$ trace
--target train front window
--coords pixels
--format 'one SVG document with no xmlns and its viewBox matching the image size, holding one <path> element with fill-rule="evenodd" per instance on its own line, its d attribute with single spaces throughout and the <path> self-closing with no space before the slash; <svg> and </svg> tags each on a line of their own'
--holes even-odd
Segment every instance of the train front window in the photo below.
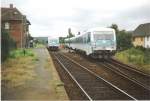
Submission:
<svg viewBox="0 0 150 101">
<path fill-rule="evenodd" d="M 94 37 L 94 39 L 95 41 L 100 40 L 113 40 L 114 39 L 114 35 L 112 31 L 95 31 L 93 35 Z"/>
<path fill-rule="evenodd" d="M 58 40 L 50 40 L 50 44 L 54 45 L 59 43 Z"/>
</svg>

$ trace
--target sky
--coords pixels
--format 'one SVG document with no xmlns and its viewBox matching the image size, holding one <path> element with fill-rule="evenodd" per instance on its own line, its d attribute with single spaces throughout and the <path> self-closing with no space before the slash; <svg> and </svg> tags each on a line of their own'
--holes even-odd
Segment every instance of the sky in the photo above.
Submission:
<svg viewBox="0 0 150 101">
<path fill-rule="evenodd" d="M 14 7 L 18 8 L 22 13 L 22 14 L 26 15 L 28 19 L 31 23 L 30 30 L 30 34 L 34 37 L 43 36 L 49 36 L 53 37 L 62 36 L 66 36 L 68 33 L 68 28 L 71 28 L 73 34 L 77 34 L 78 31 L 82 32 L 90 28 L 97 27 L 108 27 L 112 25 L 110 24 L 117 24 L 120 30 L 121 29 L 130 30 L 134 30 L 139 24 L 146 23 L 150 22 L 150 0 L 1 0 L 1 6 L 4 7 L 9 7 L 9 4 L 12 3 Z"/>
</svg>

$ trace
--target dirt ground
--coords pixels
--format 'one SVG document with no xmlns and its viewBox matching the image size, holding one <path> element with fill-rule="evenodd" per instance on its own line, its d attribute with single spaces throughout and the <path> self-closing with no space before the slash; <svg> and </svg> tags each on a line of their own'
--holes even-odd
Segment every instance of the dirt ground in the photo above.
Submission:
<svg viewBox="0 0 150 101">
<path fill-rule="evenodd" d="M 13 67 L 13 71 L 15 71 L 14 73 L 10 68 L 9 72 L 6 72 L 6 69 L 2 70 L 3 74 L 2 75 L 2 100 L 68 100 L 68 97 L 64 88 L 64 86 L 59 77 L 55 69 L 52 61 L 50 56 L 49 55 L 47 50 L 45 49 L 47 48 L 35 48 L 33 50 L 37 57 L 37 61 L 35 61 L 32 63 L 31 61 L 28 63 L 29 67 L 32 65 L 32 68 L 29 68 L 21 65 L 18 71 L 17 71 L 16 71 L 16 67 Z M 15 82 L 9 82 L 4 78 L 8 76 L 8 73 L 12 73 L 10 76 L 10 77 L 15 78 L 14 81 Z M 21 60 L 22 64 L 23 64 L 27 63 L 28 61 Z M 20 74 L 20 68 L 25 68 L 21 70 L 24 71 L 22 75 L 21 72 Z M 16 72 L 19 72 L 19 73 L 18 73 L 14 75 Z M 12 65 L 15 66 L 15 65 L 16 64 Z M 25 78 L 27 79 L 24 79 Z M 16 85 L 17 84 L 19 85 Z"/>
</svg>

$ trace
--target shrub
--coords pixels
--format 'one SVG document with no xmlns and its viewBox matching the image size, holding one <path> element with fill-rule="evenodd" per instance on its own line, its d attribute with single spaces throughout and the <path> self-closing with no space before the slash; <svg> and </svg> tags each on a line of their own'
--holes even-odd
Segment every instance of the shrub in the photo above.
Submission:
<svg viewBox="0 0 150 101">
<path fill-rule="evenodd" d="M 10 56 L 8 57 L 13 58 L 14 58 L 26 56 L 30 56 L 33 57 L 34 55 L 32 51 L 33 50 L 27 49 L 18 49 L 10 52 Z"/>
<path fill-rule="evenodd" d="M 147 64 L 145 65 L 150 64 L 149 62 L 150 60 L 150 51 L 140 47 L 137 48 L 131 48 L 127 50 L 117 53 L 116 56 L 118 59 L 123 61 L 127 63 L 132 63 L 138 65 L 143 65 Z"/>
<path fill-rule="evenodd" d="M 14 40 L 10 37 L 9 33 L 2 29 L 1 38 L 1 56 L 2 62 L 6 60 L 9 55 L 10 51 L 16 48 L 16 44 Z"/>
<path fill-rule="evenodd" d="M 9 46 L 8 48 L 9 44 L 9 34 L 6 32 L 2 31 L 2 37 L 1 35 L 2 39 L 1 38 L 2 46 L 1 48 L 3 49 L 1 49 L 2 51 L 1 55 L 2 59 L 2 61 L 6 60 L 7 56 L 8 58 L 9 52 Z"/>
<path fill-rule="evenodd" d="M 147 51 L 145 50 L 147 49 L 142 46 L 136 46 L 135 48 L 142 51 Z"/>
<path fill-rule="evenodd" d="M 1 38 L 1 46 L 2 44 L 1 49 L 1 56 L 2 62 L 6 60 L 9 55 L 10 51 L 16 48 L 16 42 L 12 39 L 7 31 L 3 30 L 2 29 Z"/>
</svg>

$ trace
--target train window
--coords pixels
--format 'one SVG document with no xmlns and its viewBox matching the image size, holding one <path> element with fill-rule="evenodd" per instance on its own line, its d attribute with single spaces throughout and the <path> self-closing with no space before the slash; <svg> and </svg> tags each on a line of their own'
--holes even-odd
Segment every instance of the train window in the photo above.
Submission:
<svg viewBox="0 0 150 101">
<path fill-rule="evenodd" d="M 82 37 L 79 37 L 79 43 L 82 43 L 83 41 Z"/>
<path fill-rule="evenodd" d="M 83 35 L 82 39 L 83 37 L 83 43 L 86 43 L 86 35 L 87 34 Z"/>
<path fill-rule="evenodd" d="M 110 40 L 114 38 L 114 36 L 113 32 L 109 31 L 95 31 L 94 34 L 94 39 L 97 40 Z"/>
<path fill-rule="evenodd" d="M 78 37 L 77 39 L 77 43 L 80 43 L 80 38 Z"/>
<path fill-rule="evenodd" d="M 88 34 L 86 35 L 88 35 L 87 39 L 87 43 L 89 43 L 91 40 L 90 41 L 91 37 L 90 38 L 91 34 L 89 31 Z"/>
</svg>

